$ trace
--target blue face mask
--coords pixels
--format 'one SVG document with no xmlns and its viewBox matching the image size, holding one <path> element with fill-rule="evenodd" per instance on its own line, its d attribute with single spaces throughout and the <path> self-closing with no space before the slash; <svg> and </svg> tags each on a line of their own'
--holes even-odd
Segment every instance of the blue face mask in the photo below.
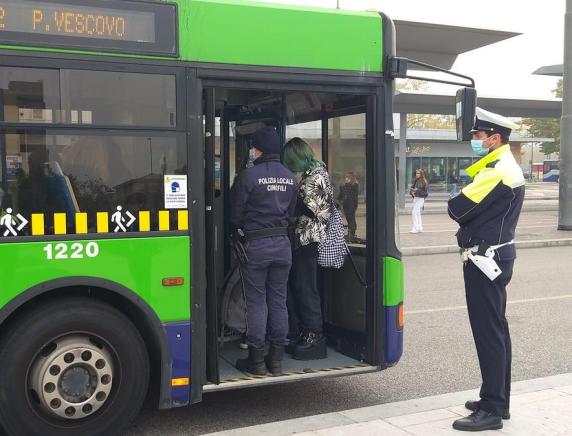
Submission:
<svg viewBox="0 0 572 436">
<path fill-rule="evenodd" d="M 474 139 L 472 140 L 471 141 L 471 146 L 473 150 L 476 155 L 482 157 L 488 154 L 489 150 L 483 146 L 484 140 L 480 140 Z"/>
</svg>

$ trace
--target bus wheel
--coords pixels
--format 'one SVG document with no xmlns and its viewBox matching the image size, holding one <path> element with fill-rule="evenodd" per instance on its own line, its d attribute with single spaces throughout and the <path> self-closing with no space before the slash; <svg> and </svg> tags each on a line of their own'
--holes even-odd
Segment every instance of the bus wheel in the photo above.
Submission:
<svg viewBox="0 0 572 436">
<path fill-rule="evenodd" d="M 145 345 L 135 326 L 121 313 L 107 304 L 87 298 L 67 298 L 41 305 L 17 320 L 4 332 L 0 341 L 0 421 L 9 435 L 82 436 L 119 434 L 135 418 L 146 396 L 149 378 L 149 363 Z"/>
</svg>

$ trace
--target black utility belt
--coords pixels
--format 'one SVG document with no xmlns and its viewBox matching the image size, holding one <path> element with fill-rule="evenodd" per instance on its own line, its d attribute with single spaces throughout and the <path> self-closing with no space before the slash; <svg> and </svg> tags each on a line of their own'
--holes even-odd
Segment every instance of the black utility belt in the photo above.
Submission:
<svg viewBox="0 0 572 436">
<path fill-rule="evenodd" d="M 276 236 L 288 236 L 288 227 L 278 227 L 274 228 L 263 229 L 250 231 L 245 231 L 246 240 L 248 241 L 265 238 Z"/>
</svg>

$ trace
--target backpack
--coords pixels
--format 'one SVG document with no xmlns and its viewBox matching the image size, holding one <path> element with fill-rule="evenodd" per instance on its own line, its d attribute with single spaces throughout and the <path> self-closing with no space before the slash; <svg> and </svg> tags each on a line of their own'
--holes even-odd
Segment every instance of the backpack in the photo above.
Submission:
<svg viewBox="0 0 572 436">
<path fill-rule="evenodd" d="M 344 235 L 344 230 L 341 216 L 338 210 L 332 201 L 330 208 L 330 216 L 326 228 L 326 238 L 318 245 L 318 263 L 321 267 L 340 269 L 344 264 L 346 255 L 348 251 Z"/>
<path fill-rule="evenodd" d="M 245 333 L 247 329 L 246 320 L 246 306 L 243 285 L 243 280 L 240 269 L 240 266 L 236 266 L 231 272 L 225 281 L 221 305 L 221 313 L 220 320 L 222 325 L 221 332 L 221 336 L 231 332 L 241 334 Z"/>
</svg>

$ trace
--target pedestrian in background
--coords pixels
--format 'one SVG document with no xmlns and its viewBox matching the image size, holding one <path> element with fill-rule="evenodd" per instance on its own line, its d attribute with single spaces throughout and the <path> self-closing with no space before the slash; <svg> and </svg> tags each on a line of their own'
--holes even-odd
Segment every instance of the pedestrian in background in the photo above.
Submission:
<svg viewBox="0 0 572 436">
<path fill-rule="evenodd" d="M 471 145 L 475 153 L 482 158 L 465 170 L 474 180 L 463 189 L 460 194 L 449 200 L 448 214 L 461 226 L 456 234 L 458 244 L 462 250 L 463 270 L 467 307 L 482 377 L 480 400 L 466 402 L 465 407 L 474 413 L 453 423 L 455 429 L 465 431 L 479 431 L 503 428 L 502 419 L 509 419 L 512 347 L 506 315 L 507 292 L 506 287 L 511 280 L 516 253 L 513 240 L 525 193 L 525 180 L 521 169 L 511 151 L 508 139 L 512 129 L 519 127 L 506 117 L 476 108 L 477 117 L 473 128 Z"/>
<path fill-rule="evenodd" d="M 342 206 L 348 227 L 348 242 L 354 242 L 357 228 L 356 217 L 356 213 L 358 206 L 358 199 L 359 185 L 353 172 L 348 172 L 345 176 L 345 183 L 340 188 L 338 197 L 338 201 Z"/>
<path fill-rule="evenodd" d="M 448 185 L 449 183 L 450 190 L 449 195 L 451 198 L 457 195 L 457 190 L 458 180 L 455 174 L 455 170 L 450 168 L 447 181 Z"/>
<path fill-rule="evenodd" d="M 425 200 L 428 195 L 428 181 L 425 172 L 421 169 L 417 169 L 415 173 L 415 180 L 409 191 L 409 192 L 413 199 L 412 218 L 412 228 L 410 233 L 419 233 L 423 231 L 421 212 L 423 208 Z"/>
</svg>

